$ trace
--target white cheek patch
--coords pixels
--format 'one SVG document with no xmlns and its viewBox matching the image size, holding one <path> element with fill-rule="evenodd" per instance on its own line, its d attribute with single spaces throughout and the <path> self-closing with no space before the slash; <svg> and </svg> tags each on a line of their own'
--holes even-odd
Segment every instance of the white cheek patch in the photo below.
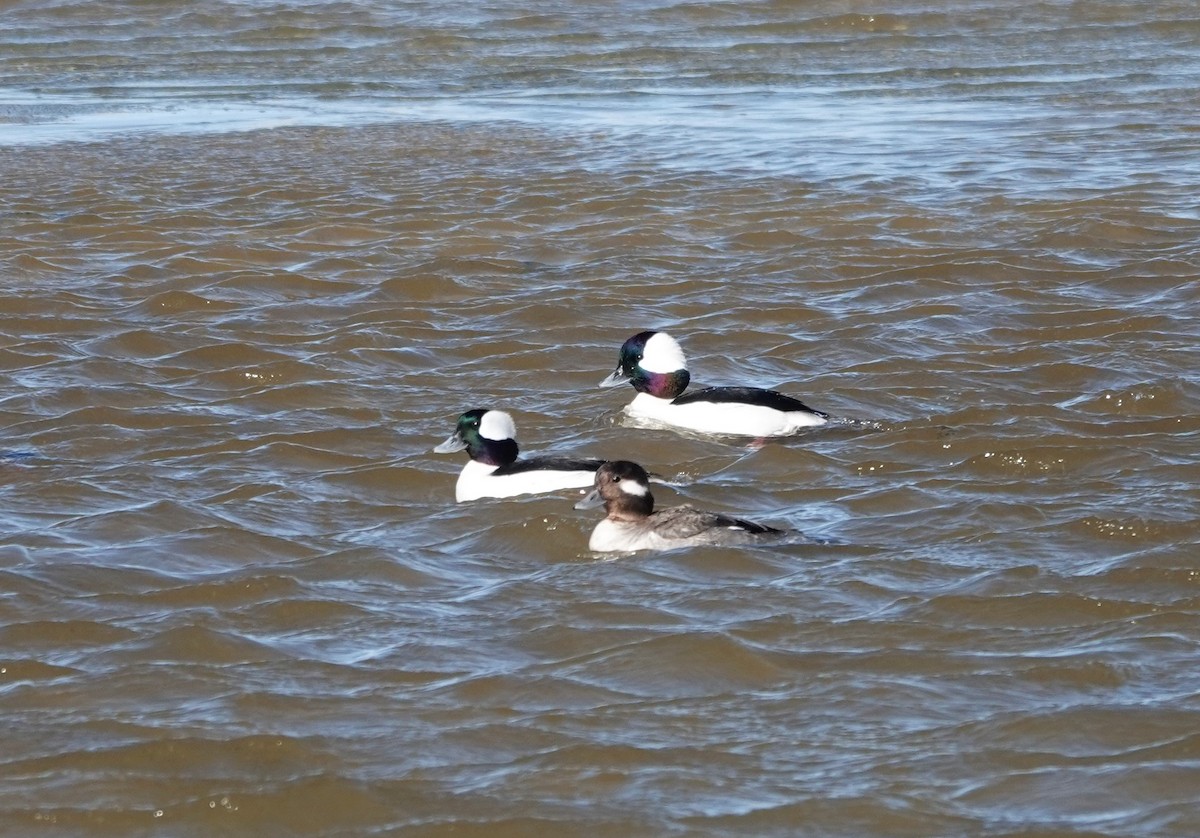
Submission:
<svg viewBox="0 0 1200 838">
<path fill-rule="evenodd" d="M 654 335 L 646 342 L 640 366 L 648 372 L 664 374 L 687 369 L 686 359 L 680 346 L 673 338 L 666 334 L 659 332 Z"/>
<path fill-rule="evenodd" d="M 626 478 L 618 483 L 619 487 L 625 494 L 642 497 L 648 493 L 648 488 L 644 485 L 633 479 Z"/>
<path fill-rule="evenodd" d="M 489 440 L 500 441 L 508 439 L 515 439 L 515 426 L 510 415 L 504 411 L 490 410 L 482 415 L 479 432 L 481 436 Z"/>
</svg>

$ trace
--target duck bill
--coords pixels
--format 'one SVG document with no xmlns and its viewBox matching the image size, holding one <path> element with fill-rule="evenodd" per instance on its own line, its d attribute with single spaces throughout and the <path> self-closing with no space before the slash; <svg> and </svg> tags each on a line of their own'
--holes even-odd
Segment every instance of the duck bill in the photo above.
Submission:
<svg viewBox="0 0 1200 838">
<path fill-rule="evenodd" d="M 459 434 L 453 434 L 443 442 L 432 449 L 434 453 L 451 453 L 463 450 L 467 447 L 467 444 Z"/>
<path fill-rule="evenodd" d="M 604 379 L 598 385 L 603 388 L 610 388 L 619 386 L 630 381 L 629 376 L 624 373 L 620 367 L 618 367 Z"/>
<path fill-rule="evenodd" d="M 580 510 L 596 508 L 603 505 L 603 500 L 598 489 L 593 489 L 573 506 L 575 509 Z"/>
</svg>

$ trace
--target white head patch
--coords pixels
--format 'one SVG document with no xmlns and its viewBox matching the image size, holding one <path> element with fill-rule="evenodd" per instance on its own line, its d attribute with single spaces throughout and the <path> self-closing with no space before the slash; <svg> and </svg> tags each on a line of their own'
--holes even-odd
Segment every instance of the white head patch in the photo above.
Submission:
<svg viewBox="0 0 1200 838">
<path fill-rule="evenodd" d="M 640 497 L 646 495 L 648 491 L 647 487 L 638 481 L 631 478 L 622 479 L 618 484 L 623 493 Z"/>
<path fill-rule="evenodd" d="M 686 359 L 680 346 L 677 341 L 665 333 L 657 332 L 646 342 L 640 366 L 647 371 L 653 373 L 668 373 L 687 369 Z"/>
<path fill-rule="evenodd" d="M 488 440 L 501 441 L 508 439 L 515 439 L 516 432 L 514 423 L 510 415 L 504 411 L 494 410 L 488 410 L 483 415 L 480 422 L 479 434 Z"/>
</svg>

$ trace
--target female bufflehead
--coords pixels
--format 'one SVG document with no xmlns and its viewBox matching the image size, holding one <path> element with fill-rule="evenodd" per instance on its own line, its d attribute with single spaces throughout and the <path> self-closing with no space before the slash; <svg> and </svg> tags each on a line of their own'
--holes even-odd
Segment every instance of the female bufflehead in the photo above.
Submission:
<svg viewBox="0 0 1200 838">
<path fill-rule="evenodd" d="M 743 544 L 767 540 L 785 535 L 785 531 L 726 515 L 699 510 L 686 505 L 655 511 L 646 471 L 638 464 L 628 461 L 610 461 L 596 471 L 593 491 L 575 505 L 577 509 L 591 508 L 603 503 L 608 516 L 595 526 L 589 540 L 589 549 L 598 552 L 625 552 L 648 549 L 670 549 L 689 546 Z"/>
<path fill-rule="evenodd" d="M 445 441 L 432 449 L 438 453 L 448 453 L 466 449 L 470 459 L 459 475 L 456 485 L 456 501 L 463 502 L 488 497 L 508 497 L 549 492 L 571 488 L 584 488 L 593 485 L 595 472 L 603 464 L 604 460 L 555 457 L 537 457 L 518 460 L 518 446 L 515 440 L 515 426 L 510 415 L 504 411 L 475 409 L 463 413 L 458 419 L 455 432 Z"/>
<path fill-rule="evenodd" d="M 763 437 L 786 435 L 803 428 L 827 424 L 829 415 L 810 408 L 796 399 L 768 389 L 745 387 L 712 387 L 685 393 L 690 377 L 682 350 L 675 340 L 664 332 L 644 331 L 626 340 L 620 350 L 618 367 L 600 385 L 606 387 L 617 386 L 628 379 L 638 394 L 624 410 L 631 417 L 702 433 Z"/>
</svg>

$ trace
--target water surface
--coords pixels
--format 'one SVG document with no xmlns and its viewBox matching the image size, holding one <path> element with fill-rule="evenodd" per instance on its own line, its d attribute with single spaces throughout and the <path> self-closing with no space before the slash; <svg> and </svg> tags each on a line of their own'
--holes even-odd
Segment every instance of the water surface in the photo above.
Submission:
<svg viewBox="0 0 1200 838">
<path fill-rule="evenodd" d="M 1196 835 L 1200 766 L 1197 474 L 1200 137 L 1194 123 L 1200 25 L 1190 4 L 914 2 L 876 14 L 840 3 L 502 3 L 450 11 L 434 4 L 206 3 L 179 8 L 155 3 L 10 3 L 0 37 L 0 438 L 0 833 L 60 835 Z M 463 459 L 429 452 L 473 406 L 512 411 L 524 451 L 632 458 L 677 480 L 655 495 L 801 529 L 810 539 L 774 549 L 702 549 L 607 559 L 585 549 L 595 513 L 573 511 L 571 494 L 455 505 L 452 486 Z M 625 337 L 651 327 L 681 339 L 696 383 L 774 386 L 840 418 L 832 426 L 761 446 L 626 427 L 619 411 L 633 391 L 598 389 Z"/>
</svg>

